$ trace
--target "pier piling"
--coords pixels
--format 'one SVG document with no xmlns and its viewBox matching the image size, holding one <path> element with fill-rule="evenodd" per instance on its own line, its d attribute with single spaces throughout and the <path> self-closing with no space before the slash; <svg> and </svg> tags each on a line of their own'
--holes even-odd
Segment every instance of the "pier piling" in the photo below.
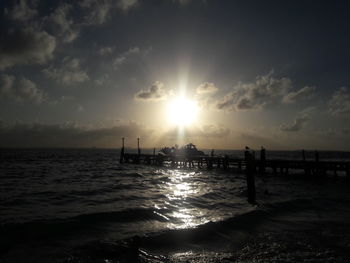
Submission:
<svg viewBox="0 0 350 263">
<path fill-rule="evenodd" d="M 254 155 L 248 150 L 245 151 L 246 170 L 247 190 L 248 198 L 248 202 L 252 204 L 254 204 L 256 203 L 256 199 L 255 180 L 254 176 L 255 170 Z"/>
<path fill-rule="evenodd" d="M 125 152 L 124 147 L 124 142 L 125 138 L 123 136 L 122 141 L 122 145 L 120 155 L 120 163 L 123 163 L 124 161 L 124 150 Z"/>
</svg>

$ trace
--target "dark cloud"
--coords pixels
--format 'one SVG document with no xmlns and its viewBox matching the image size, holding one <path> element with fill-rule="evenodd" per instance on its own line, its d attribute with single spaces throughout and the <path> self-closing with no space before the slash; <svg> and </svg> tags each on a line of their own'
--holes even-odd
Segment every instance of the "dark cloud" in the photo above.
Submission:
<svg viewBox="0 0 350 263">
<path fill-rule="evenodd" d="M 129 64 L 130 65 L 135 64 L 139 64 L 141 60 L 149 54 L 150 51 L 151 53 L 152 48 L 140 49 L 142 48 L 137 47 L 133 47 L 128 50 L 127 51 L 120 54 L 113 60 L 113 65 L 115 69 L 119 69 L 121 67 L 125 64 Z"/>
<path fill-rule="evenodd" d="M 291 124 L 285 124 L 280 127 L 280 130 L 286 132 L 296 132 L 301 130 L 304 126 L 310 119 L 310 118 L 308 115 L 304 114 L 304 115 L 296 117 L 293 123 Z"/>
<path fill-rule="evenodd" d="M 345 87 L 341 87 L 333 93 L 332 97 L 329 102 L 329 109 L 332 114 L 339 115 L 349 115 L 350 113 L 350 95 L 347 88 Z"/>
<path fill-rule="evenodd" d="M 10 19 L 24 22 L 29 20 L 35 17 L 38 13 L 36 9 L 36 5 L 38 1 L 33 1 L 21 0 L 18 2 L 10 9 L 5 8 L 5 15 Z"/>
<path fill-rule="evenodd" d="M 217 92 L 218 89 L 217 88 L 213 83 L 205 82 L 201 84 L 197 87 L 196 91 L 198 95 L 199 94 L 211 94 Z"/>
<path fill-rule="evenodd" d="M 171 0 L 174 2 L 178 3 L 182 5 L 186 5 L 190 3 L 191 2 L 193 2 L 193 0 Z M 207 0 L 202 0 L 203 2 Z M 197 0 L 196 0 L 196 1 L 200 2 Z"/>
<path fill-rule="evenodd" d="M 221 110 L 235 110 L 235 103 L 236 97 L 235 92 L 232 92 L 226 95 L 221 99 L 215 103 L 215 108 Z"/>
<path fill-rule="evenodd" d="M 115 47 L 111 46 L 105 46 L 107 47 L 103 47 L 99 49 L 99 54 L 102 56 L 109 55 L 113 53 L 115 49 Z"/>
<path fill-rule="evenodd" d="M 124 11 L 127 11 L 132 8 L 138 5 L 139 1 L 137 0 L 83 0 L 79 2 L 80 7 L 82 7 L 86 14 L 85 16 L 84 23 L 90 25 L 100 25 L 106 22 L 110 18 L 112 13 L 117 9 Z"/>
<path fill-rule="evenodd" d="M 113 2 L 110 0 L 101 0 L 103 1 L 95 0 L 83 0 L 79 2 L 79 3 L 82 8 L 85 9 L 86 14 L 85 19 L 85 23 L 88 24 L 102 24 L 106 22 L 106 21 L 109 17 L 113 7 Z"/>
<path fill-rule="evenodd" d="M 48 77 L 53 79 L 61 83 L 66 85 L 70 85 L 83 82 L 89 80 L 89 76 L 88 75 L 85 71 L 81 69 L 80 64 L 80 60 L 76 58 L 65 57 L 62 61 L 62 63 L 60 67 L 56 68 L 52 66 L 43 70 L 43 71 Z"/>
<path fill-rule="evenodd" d="M 163 82 L 157 81 L 153 83 L 150 88 L 146 90 L 142 90 L 135 94 L 135 98 L 136 100 L 151 101 L 163 100 L 167 98 L 167 94 L 164 88 L 164 84 L 162 83 Z"/>
<path fill-rule="evenodd" d="M 36 30 L 30 26 L 29 28 L 14 29 L 10 29 L 5 32 L 1 32 L 2 38 L 0 44 L 0 70 L 11 67 L 16 65 L 31 64 L 42 64 L 46 62 L 53 57 L 53 53 L 56 47 L 56 38 L 43 31 Z"/>
<path fill-rule="evenodd" d="M 139 137 L 146 139 L 152 134 L 152 130 L 147 129 L 143 126 L 133 122 L 129 122 L 110 127 L 98 127 L 92 128 L 78 125 L 74 123 L 57 124 L 25 123 L 5 124 L 0 122 L 0 147 L 90 147 L 94 146 L 103 147 L 119 147 L 120 138 L 124 137 L 133 139 Z"/>
<path fill-rule="evenodd" d="M 138 5 L 139 4 L 139 0 L 119 0 L 117 4 L 117 6 L 121 9 L 125 11 L 129 10 L 129 9 L 134 7 Z"/>
<path fill-rule="evenodd" d="M 291 92 L 287 94 L 283 97 L 283 102 L 288 103 L 293 103 L 301 100 L 310 98 L 314 95 L 316 88 L 312 86 L 305 86 L 305 87 L 295 92 Z"/>
<path fill-rule="evenodd" d="M 5 99 L 11 99 L 17 101 L 31 101 L 37 103 L 41 103 L 46 100 L 47 96 L 46 96 L 45 92 L 38 88 L 35 83 L 30 80 L 23 77 L 17 78 L 15 76 L 4 74 L 0 75 L 0 98 Z"/>
<path fill-rule="evenodd" d="M 95 84 L 100 86 L 103 85 L 109 80 L 110 76 L 107 74 L 103 74 L 103 75 L 96 79 L 94 81 Z"/>
<path fill-rule="evenodd" d="M 79 32 L 78 28 L 74 26 L 74 22 L 73 19 L 69 18 L 69 13 L 73 11 L 73 6 L 65 3 L 57 7 L 49 16 L 46 22 L 52 27 L 52 29 L 56 36 L 61 38 L 63 42 L 68 43 L 72 42 L 73 41 L 78 37 L 79 33 Z"/>
<path fill-rule="evenodd" d="M 262 109 L 267 105 L 271 104 L 277 100 L 278 102 L 292 87 L 292 83 L 290 79 L 285 77 L 279 78 L 273 77 L 273 71 L 268 74 L 263 76 L 258 76 L 254 82 L 250 83 L 240 83 L 233 88 L 233 91 L 228 94 L 222 99 L 216 102 L 216 108 L 222 110 L 247 110 Z"/>
</svg>

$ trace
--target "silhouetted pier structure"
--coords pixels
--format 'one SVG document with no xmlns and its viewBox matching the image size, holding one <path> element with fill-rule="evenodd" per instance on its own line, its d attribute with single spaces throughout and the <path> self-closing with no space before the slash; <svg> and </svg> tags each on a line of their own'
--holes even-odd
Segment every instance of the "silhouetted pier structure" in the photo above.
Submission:
<svg viewBox="0 0 350 263">
<path fill-rule="evenodd" d="M 222 156 L 207 156 L 195 157 L 173 156 L 175 157 L 147 154 L 139 154 L 125 153 L 123 159 L 123 163 L 130 163 L 162 166 L 172 168 L 183 168 L 216 169 L 220 168 L 225 169 L 234 169 L 241 171 L 245 170 L 247 165 L 246 160 L 242 158 L 233 158 Z M 263 161 L 259 160 L 254 160 L 254 165 L 257 173 L 261 174 L 267 172 L 271 172 L 275 174 L 289 174 L 291 170 L 303 170 L 308 175 L 325 175 L 329 172 L 332 172 L 335 176 L 339 172 L 344 172 L 350 177 L 350 162 L 332 161 L 310 161 L 273 159 L 275 160 L 267 160 Z"/>
<path fill-rule="evenodd" d="M 171 168 L 182 168 L 213 169 L 222 169 L 226 170 L 230 169 L 240 172 L 246 171 L 248 166 L 253 166 L 254 173 L 259 174 L 271 173 L 277 175 L 287 175 L 291 173 L 291 171 L 301 171 L 310 176 L 324 176 L 330 173 L 336 176 L 340 172 L 344 172 L 350 179 L 350 162 L 346 161 L 322 161 L 319 157 L 319 153 L 315 151 L 315 160 L 305 160 L 305 151 L 301 152 L 301 160 L 271 159 L 266 158 L 266 151 L 263 147 L 260 152 L 260 158 L 255 160 L 255 153 L 252 151 L 252 160 L 248 160 L 251 164 L 247 165 L 247 158 L 231 157 L 227 155 L 220 155 L 216 156 L 212 155 L 196 156 L 174 155 L 166 155 L 156 154 L 155 148 L 153 150 L 153 154 L 141 154 L 138 141 L 138 146 L 137 153 L 126 153 L 123 146 L 121 150 L 120 163 L 128 163 L 148 165 L 153 165 Z M 247 150 L 244 152 L 251 151 L 246 149 Z"/>
</svg>

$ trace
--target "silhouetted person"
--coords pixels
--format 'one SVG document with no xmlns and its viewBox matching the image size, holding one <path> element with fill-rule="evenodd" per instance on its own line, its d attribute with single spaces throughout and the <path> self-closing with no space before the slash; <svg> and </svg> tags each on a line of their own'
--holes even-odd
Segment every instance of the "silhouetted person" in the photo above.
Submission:
<svg viewBox="0 0 350 263">
<path fill-rule="evenodd" d="M 214 154 L 214 149 L 212 149 L 211 151 L 211 155 L 213 158 Z"/>
<path fill-rule="evenodd" d="M 302 156 L 304 162 L 306 159 L 305 152 L 304 148 L 302 151 Z"/>
</svg>

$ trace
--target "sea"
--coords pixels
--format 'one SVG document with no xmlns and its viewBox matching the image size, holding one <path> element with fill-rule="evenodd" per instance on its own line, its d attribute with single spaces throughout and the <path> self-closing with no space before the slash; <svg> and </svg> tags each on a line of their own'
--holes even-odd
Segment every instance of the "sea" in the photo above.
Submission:
<svg viewBox="0 0 350 263">
<path fill-rule="evenodd" d="M 308 178 L 302 175 L 276 176 L 269 174 L 263 177 L 256 175 L 257 204 L 252 205 L 247 202 L 247 196 L 245 175 L 234 170 L 174 169 L 156 166 L 129 164 L 119 164 L 119 149 L 92 149 L 0 149 L 0 262 L 218 262 L 295 262 L 299 258 L 315 260 L 307 262 L 348 262 L 350 243 L 350 206 L 349 181 L 344 174 L 331 174 L 326 178 Z M 267 151 L 267 159 L 301 159 L 301 151 Z M 350 161 L 350 152 L 320 152 L 320 160 Z M 243 157 L 243 151 L 218 151 L 214 153 Z M 326 230 L 325 243 L 319 243 L 322 228 Z M 314 159 L 314 151 L 306 154 L 308 159 Z M 329 240 L 339 240 L 328 247 Z M 292 245 L 293 251 L 287 249 Z"/>
</svg>

